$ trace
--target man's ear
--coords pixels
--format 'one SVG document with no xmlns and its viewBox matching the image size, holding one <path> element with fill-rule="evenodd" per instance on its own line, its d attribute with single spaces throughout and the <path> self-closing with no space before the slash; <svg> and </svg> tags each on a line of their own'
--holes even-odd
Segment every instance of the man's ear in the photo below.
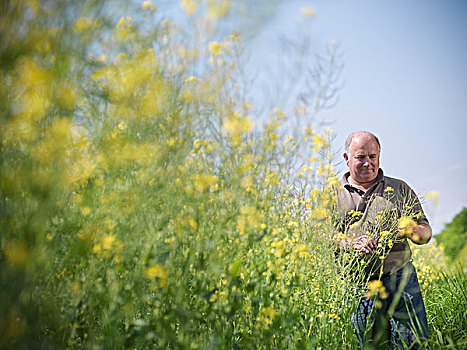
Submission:
<svg viewBox="0 0 467 350">
<path fill-rule="evenodd" d="M 344 153 L 343 156 L 346 162 L 348 161 L 348 157 L 347 153 Z"/>
</svg>

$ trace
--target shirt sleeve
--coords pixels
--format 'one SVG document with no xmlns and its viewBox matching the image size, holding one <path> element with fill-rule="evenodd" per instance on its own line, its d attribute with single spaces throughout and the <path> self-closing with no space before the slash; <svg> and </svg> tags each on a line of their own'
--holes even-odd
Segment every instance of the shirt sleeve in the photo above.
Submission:
<svg viewBox="0 0 467 350">
<path fill-rule="evenodd" d="M 419 225 L 424 224 L 429 225 L 429 222 L 424 212 L 420 201 L 418 197 L 411 187 L 406 184 L 405 183 L 407 196 L 405 199 L 405 206 L 408 211 L 410 215 Z"/>
</svg>

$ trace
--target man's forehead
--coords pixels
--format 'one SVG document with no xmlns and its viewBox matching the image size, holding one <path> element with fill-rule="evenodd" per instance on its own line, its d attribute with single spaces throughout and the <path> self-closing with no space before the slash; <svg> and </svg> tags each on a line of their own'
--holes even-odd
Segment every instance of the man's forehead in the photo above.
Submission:
<svg viewBox="0 0 467 350">
<path fill-rule="evenodd" d="M 370 137 L 366 135 L 362 136 L 358 136 L 353 138 L 351 143 L 350 148 L 356 152 L 372 151 L 376 151 L 376 153 L 378 149 L 378 145 L 374 137 Z"/>
</svg>

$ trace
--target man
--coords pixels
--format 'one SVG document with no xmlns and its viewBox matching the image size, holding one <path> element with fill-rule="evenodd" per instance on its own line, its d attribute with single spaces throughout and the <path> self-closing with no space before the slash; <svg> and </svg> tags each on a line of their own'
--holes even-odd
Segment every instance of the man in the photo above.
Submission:
<svg viewBox="0 0 467 350">
<path fill-rule="evenodd" d="M 360 281 L 369 282 L 371 291 L 359 296 L 359 306 L 353 321 L 356 333 L 363 346 L 367 342 L 378 349 L 383 346 L 402 347 L 404 342 L 410 349 L 417 349 L 425 345 L 428 338 L 428 329 L 425 309 L 416 273 L 411 261 L 411 252 L 407 239 L 418 245 L 428 243 L 432 236 L 432 232 L 418 199 L 413 190 L 403 181 L 385 176 L 379 166 L 380 144 L 376 136 L 369 132 L 360 131 L 350 134 L 346 140 L 344 158 L 349 170 L 342 178 L 337 194 L 336 225 L 340 233 L 335 235 L 339 251 L 344 251 L 354 258 L 347 261 L 347 266 L 353 262 L 352 269 L 360 271 Z"/>
</svg>

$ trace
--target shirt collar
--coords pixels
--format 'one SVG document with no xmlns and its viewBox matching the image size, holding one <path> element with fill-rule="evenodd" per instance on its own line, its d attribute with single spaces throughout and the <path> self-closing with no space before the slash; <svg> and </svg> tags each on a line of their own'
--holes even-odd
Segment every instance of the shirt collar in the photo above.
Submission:
<svg viewBox="0 0 467 350">
<path fill-rule="evenodd" d="M 341 182 L 342 186 L 351 192 L 355 192 L 359 194 L 360 195 L 362 195 L 366 192 L 352 185 L 348 182 L 348 177 L 350 176 L 350 172 L 346 172 L 343 176 L 341 180 Z M 383 170 L 380 167 L 378 170 L 378 174 L 376 178 L 376 180 L 370 188 L 374 186 L 383 180 L 384 176 Z"/>
</svg>

